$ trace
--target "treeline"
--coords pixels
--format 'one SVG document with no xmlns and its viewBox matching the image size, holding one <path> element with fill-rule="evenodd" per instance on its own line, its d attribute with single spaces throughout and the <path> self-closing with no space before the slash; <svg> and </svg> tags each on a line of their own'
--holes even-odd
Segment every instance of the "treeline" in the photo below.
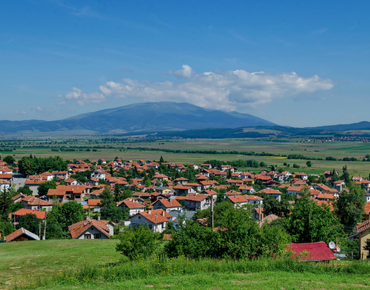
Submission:
<svg viewBox="0 0 370 290">
<path fill-rule="evenodd" d="M 234 167 L 253 167 L 257 168 L 260 167 L 264 167 L 267 165 L 263 162 L 259 162 L 255 160 L 238 160 L 230 161 L 226 162 L 217 160 L 208 160 L 203 164 L 209 164 L 214 168 L 218 168 L 222 165 L 230 165 Z"/>
<path fill-rule="evenodd" d="M 66 171 L 68 168 L 68 163 L 58 156 L 42 158 L 38 158 L 34 156 L 30 155 L 29 157 L 24 157 L 18 162 L 19 172 L 20 173 L 25 176 L 29 175 L 38 174 L 51 170 L 54 171 Z"/>
</svg>

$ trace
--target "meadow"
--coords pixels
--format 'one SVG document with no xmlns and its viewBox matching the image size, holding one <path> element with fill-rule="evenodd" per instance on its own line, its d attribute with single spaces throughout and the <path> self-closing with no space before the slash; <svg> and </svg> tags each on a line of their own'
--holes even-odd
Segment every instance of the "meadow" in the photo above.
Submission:
<svg viewBox="0 0 370 290">
<path fill-rule="evenodd" d="M 115 251 L 115 244 L 117 240 L 46 240 L 4 244 L 0 244 L 0 289 L 146 289 L 150 288 L 159 289 L 239 289 L 243 288 L 250 289 L 341 289 L 370 288 L 369 262 L 337 262 L 330 264 L 299 263 L 289 260 L 265 260 L 251 261 L 247 260 L 235 261 L 204 259 L 206 260 L 168 259 L 149 258 L 139 261 L 129 261 Z"/>
<path fill-rule="evenodd" d="M 83 159 L 97 160 L 101 158 L 111 160 L 117 157 L 126 160 L 135 160 L 144 159 L 159 160 L 162 155 L 166 161 L 178 163 L 202 163 L 207 160 L 215 159 L 227 162 L 233 160 L 241 159 L 246 160 L 252 159 L 282 168 L 291 171 L 304 171 L 308 173 L 316 174 L 335 169 L 340 172 L 346 164 L 351 175 L 361 175 L 368 178 L 370 171 L 370 162 L 362 161 L 370 151 L 370 143 L 358 141 L 354 142 L 330 141 L 314 143 L 304 138 L 295 138 L 276 141 L 268 139 L 223 139 L 217 140 L 211 139 L 159 140 L 154 141 L 118 138 L 88 138 L 76 138 L 54 139 L 50 138 L 27 140 L 0 140 L 0 151 L 0 156 L 12 155 L 17 159 L 31 154 L 42 157 L 58 155 L 65 159 Z M 233 154 L 226 154 L 231 151 L 265 153 L 280 155 L 300 154 L 306 156 L 316 158 L 322 158 L 323 160 L 312 160 L 313 167 L 306 167 L 306 160 L 294 159 L 287 159 L 283 157 L 273 156 L 264 156 Z M 160 150 L 214 150 L 217 154 L 195 153 L 180 153 L 160 151 Z M 337 161 L 325 160 L 328 156 L 340 159 L 347 157 L 355 157 L 359 161 Z M 13 152 L 1 151 L 7 148 L 16 148 Z M 291 168 L 294 163 L 301 167 L 296 169 Z M 239 168 L 243 170 L 255 170 L 255 168 Z M 284 163 L 288 163 L 290 167 L 284 168 Z M 147 150 L 139 150 L 139 148 L 147 148 Z M 65 151 L 73 148 L 74 151 Z M 157 148 L 159 151 L 150 151 Z M 62 147 L 64 151 L 58 151 Z"/>
</svg>

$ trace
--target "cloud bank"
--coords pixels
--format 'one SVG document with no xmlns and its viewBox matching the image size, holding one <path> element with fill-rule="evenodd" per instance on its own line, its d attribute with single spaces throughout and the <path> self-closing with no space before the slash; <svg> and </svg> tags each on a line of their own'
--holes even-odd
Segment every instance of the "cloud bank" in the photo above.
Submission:
<svg viewBox="0 0 370 290">
<path fill-rule="evenodd" d="M 189 65 L 183 65 L 181 69 L 176 71 L 168 71 L 169 74 L 177 76 L 183 82 L 179 83 L 175 83 L 171 81 L 159 82 L 140 81 L 126 78 L 121 82 L 117 82 L 109 81 L 99 87 L 99 92 L 88 94 L 77 88 L 73 88 L 71 92 L 67 93 L 64 97 L 66 101 L 76 101 L 78 105 L 82 106 L 89 103 L 98 103 L 106 101 L 109 98 L 131 98 L 146 102 L 159 101 L 165 101 L 188 102 L 206 108 L 226 110 L 228 111 L 237 109 L 240 110 L 247 107 L 256 107 L 271 102 L 276 99 L 287 98 L 292 98 L 302 95 L 306 95 L 317 91 L 328 90 L 333 87 L 333 82 L 329 79 L 321 79 L 316 75 L 309 77 L 303 77 L 298 75 L 294 72 L 288 73 L 270 74 L 263 72 L 248 72 L 244 70 L 240 70 L 217 72 L 205 72 L 198 75 Z"/>
</svg>

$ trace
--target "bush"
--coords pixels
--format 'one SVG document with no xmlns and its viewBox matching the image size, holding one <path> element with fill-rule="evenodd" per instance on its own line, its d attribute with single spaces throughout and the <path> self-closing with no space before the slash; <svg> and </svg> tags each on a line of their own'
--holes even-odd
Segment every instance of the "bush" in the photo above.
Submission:
<svg viewBox="0 0 370 290">
<path fill-rule="evenodd" d="M 120 237 L 120 243 L 117 243 L 116 250 L 126 256 L 131 260 L 146 258 L 150 256 L 157 251 L 157 247 L 156 238 L 156 234 L 151 231 L 148 227 L 144 226 L 139 226 L 135 227 L 126 228 L 123 233 Z"/>
</svg>

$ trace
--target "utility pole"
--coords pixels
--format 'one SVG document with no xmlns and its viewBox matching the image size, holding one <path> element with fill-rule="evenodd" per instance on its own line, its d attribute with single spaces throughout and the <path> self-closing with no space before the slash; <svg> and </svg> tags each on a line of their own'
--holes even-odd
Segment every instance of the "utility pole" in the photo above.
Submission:
<svg viewBox="0 0 370 290">
<path fill-rule="evenodd" d="M 39 223 L 39 235 L 40 241 L 42 237 L 41 234 L 41 220 Z"/>
<path fill-rule="evenodd" d="M 213 201 L 213 197 L 214 196 L 210 195 L 211 199 L 211 221 L 212 231 L 214 228 L 214 208 Z"/>
<path fill-rule="evenodd" d="M 261 209 L 261 201 L 259 201 L 259 226 L 261 229 L 261 216 L 262 218 Z"/>
<path fill-rule="evenodd" d="M 47 225 L 46 216 L 47 216 L 45 213 L 44 226 L 44 231 L 43 240 L 46 240 L 46 223 Z"/>
</svg>

